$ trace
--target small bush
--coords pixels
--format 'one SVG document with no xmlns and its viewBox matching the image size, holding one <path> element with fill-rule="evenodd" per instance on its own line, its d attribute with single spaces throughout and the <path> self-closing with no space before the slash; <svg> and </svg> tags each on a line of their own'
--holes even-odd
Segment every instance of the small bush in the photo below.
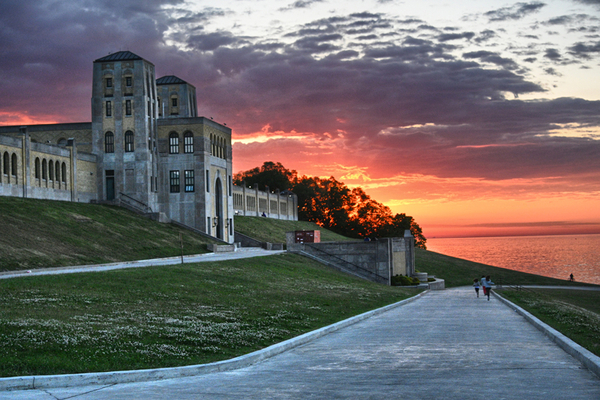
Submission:
<svg viewBox="0 0 600 400">
<path fill-rule="evenodd" d="M 419 285 L 420 283 L 419 279 L 418 278 L 414 278 L 402 275 L 396 275 L 392 277 L 391 282 L 392 282 L 392 286 L 410 286 Z"/>
</svg>

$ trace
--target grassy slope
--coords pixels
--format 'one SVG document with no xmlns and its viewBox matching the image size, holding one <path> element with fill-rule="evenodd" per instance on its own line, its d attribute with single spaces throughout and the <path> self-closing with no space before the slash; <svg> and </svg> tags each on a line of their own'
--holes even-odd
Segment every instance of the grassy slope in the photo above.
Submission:
<svg viewBox="0 0 600 400">
<path fill-rule="evenodd" d="M 0 281 L 0 376 L 86 372 L 175 366 L 208 362 L 235 357 L 381 306 L 392 303 L 416 294 L 418 290 L 380 285 L 338 272 L 297 255 L 283 254 L 274 256 L 218 262 L 51 276 L 34 276 Z"/>
<path fill-rule="evenodd" d="M 0 271 L 101 263 L 181 255 L 179 233 L 183 234 L 184 254 L 196 254 L 206 252 L 206 244 L 214 241 L 170 224 L 161 224 L 137 215 L 122 208 L 100 205 L 54 201 L 25 199 L 0 196 L 0 216 L 2 223 L 2 229 L 0 235 Z"/>
<path fill-rule="evenodd" d="M 261 241 L 273 243 L 286 243 L 286 232 L 298 230 L 320 230 L 321 241 L 341 241 L 354 240 L 332 232 L 322 228 L 314 223 L 303 221 L 291 221 L 271 219 L 260 217 L 235 216 L 235 229 L 236 231 Z"/>
</svg>

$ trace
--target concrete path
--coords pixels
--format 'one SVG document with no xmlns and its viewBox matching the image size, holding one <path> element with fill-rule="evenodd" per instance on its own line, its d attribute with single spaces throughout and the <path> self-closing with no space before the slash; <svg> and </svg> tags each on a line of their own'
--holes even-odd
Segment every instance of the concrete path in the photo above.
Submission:
<svg viewBox="0 0 600 400">
<path fill-rule="evenodd" d="M 183 261 L 181 256 L 176 257 L 162 258 L 124 262 L 120 262 L 105 264 L 74 266 L 31 270 L 27 271 L 22 270 L 18 271 L 10 271 L 0 272 L 0 279 L 5 279 L 30 276 L 43 275 L 51 275 L 71 273 L 90 272 L 97 272 L 117 269 L 172 265 L 185 263 L 209 262 L 264 256 L 285 253 L 285 251 L 264 250 L 260 248 L 240 248 L 233 252 L 209 253 L 183 256 Z"/>
<path fill-rule="evenodd" d="M 600 399 L 600 379 L 552 342 L 517 313 L 496 299 L 477 298 L 470 287 L 431 292 L 414 301 L 332 333 L 254 365 L 234 371 L 212 373 L 200 376 L 149 382 L 70 388 L 0 392 L 0 399 L 56 400 L 159 399 L 330 399 L 541 399 Z"/>
</svg>

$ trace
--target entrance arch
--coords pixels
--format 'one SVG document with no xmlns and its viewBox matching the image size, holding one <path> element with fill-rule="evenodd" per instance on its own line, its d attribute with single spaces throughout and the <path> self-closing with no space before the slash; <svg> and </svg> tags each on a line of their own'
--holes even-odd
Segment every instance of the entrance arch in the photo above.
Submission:
<svg viewBox="0 0 600 400">
<path fill-rule="evenodd" d="M 215 184 L 215 216 L 217 220 L 216 233 L 216 238 L 223 240 L 223 223 L 224 219 L 223 214 L 223 206 L 222 185 L 221 178 L 217 178 Z"/>
</svg>

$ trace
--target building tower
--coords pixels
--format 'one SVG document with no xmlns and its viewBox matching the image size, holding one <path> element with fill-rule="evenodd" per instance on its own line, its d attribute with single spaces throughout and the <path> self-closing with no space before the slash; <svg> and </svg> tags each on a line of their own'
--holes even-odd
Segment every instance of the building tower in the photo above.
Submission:
<svg viewBox="0 0 600 400">
<path fill-rule="evenodd" d="M 117 199 L 148 211 L 155 211 L 157 207 L 158 162 L 157 145 L 157 122 L 158 114 L 155 69 L 154 65 L 129 51 L 121 51 L 95 60 L 93 66 L 92 115 L 92 152 L 97 155 L 97 177 L 98 197 L 100 201 Z"/>
</svg>

